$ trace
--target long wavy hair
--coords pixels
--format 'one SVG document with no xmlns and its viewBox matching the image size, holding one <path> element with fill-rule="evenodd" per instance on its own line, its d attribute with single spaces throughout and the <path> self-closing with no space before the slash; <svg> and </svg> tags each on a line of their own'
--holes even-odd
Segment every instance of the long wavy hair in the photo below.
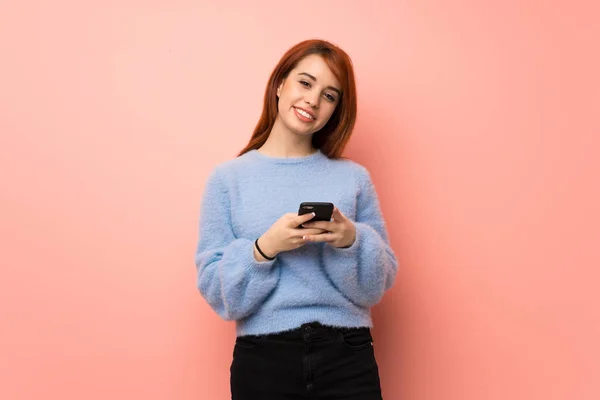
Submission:
<svg viewBox="0 0 600 400">
<path fill-rule="evenodd" d="M 341 85 L 341 98 L 328 122 L 318 131 L 313 134 L 312 141 L 313 146 L 330 158 L 341 158 L 344 149 L 353 131 L 357 112 L 357 99 L 354 72 L 351 59 L 346 52 L 329 42 L 322 40 L 307 40 L 296 45 L 287 51 L 276 66 L 269 79 L 266 88 L 262 113 L 251 137 L 248 143 L 238 156 L 242 155 L 248 151 L 260 148 L 267 140 L 277 118 L 278 110 L 277 88 L 281 83 L 303 58 L 313 54 L 321 55 Z"/>
</svg>

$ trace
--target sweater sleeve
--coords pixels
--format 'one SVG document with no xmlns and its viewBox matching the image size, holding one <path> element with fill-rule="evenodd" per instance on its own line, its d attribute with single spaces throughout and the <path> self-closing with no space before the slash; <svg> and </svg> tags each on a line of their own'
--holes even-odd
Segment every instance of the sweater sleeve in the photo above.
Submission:
<svg viewBox="0 0 600 400">
<path fill-rule="evenodd" d="M 395 279 L 398 266 L 397 260 L 390 245 L 384 221 L 380 209 L 379 200 L 367 169 L 361 168 L 359 183 L 359 191 L 357 197 L 357 209 L 355 225 L 356 229 L 356 240 L 349 248 L 339 248 L 326 244 L 323 250 L 324 267 L 328 275 L 336 287 L 351 301 L 355 304 L 364 307 L 371 307 L 380 301 L 385 291 L 391 287 Z"/>
<path fill-rule="evenodd" d="M 210 306 L 225 320 L 239 320 L 256 312 L 277 285 L 279 278 L 279 269 L 275 261 L 258 262 L 254 257 L 253 240 L 235 237 L 232 227 L 230 215 L 230 201 L 226 187 L 221 180 L 217 168 L 208 178 L 202 200 L 199 229 L 199 239 L 195 255 L 195 261 L 197 268 L 197 287 Z"/>
</svg>

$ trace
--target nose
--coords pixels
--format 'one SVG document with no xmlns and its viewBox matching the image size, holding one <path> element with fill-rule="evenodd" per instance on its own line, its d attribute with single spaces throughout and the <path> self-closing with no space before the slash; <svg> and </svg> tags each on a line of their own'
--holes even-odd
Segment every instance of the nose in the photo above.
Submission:
<svg viewBox="0 0 600 400">
<path fill-rule="evenodd" d="M 318 93 L 310 92 L 312 93 L 308 93 L 305 97 L 305 102 L 311 106 L 315 108 L 318 108 L 319 106 L 319 101 L 320 97 Z"/>
</svg>

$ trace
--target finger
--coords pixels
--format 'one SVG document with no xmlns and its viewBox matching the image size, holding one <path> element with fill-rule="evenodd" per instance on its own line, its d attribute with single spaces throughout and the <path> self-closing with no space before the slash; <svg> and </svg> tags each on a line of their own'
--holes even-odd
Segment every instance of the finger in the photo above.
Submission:
<svg viewBox="0 0 600 400">
<path fill-rule="evenodd" d="M 328 232 L 322 229 L 308 228 L 304 228 L 306 229 L 297 229 L 294 235 L 294 237 L 302 237 L 307 235 L 310 236 L 314 235 L 318 235 Z"/>
<path fill-rule="evenodd" d="M 343 213 L 336 207 L 335 206 L 332 215 L 332 217 L 335 221 L 340 222 L 342 222 L 346 220 L 347 219 Z"/>
<path fill-rule="evenodd" d="M 305 228 L 316 228 L 328 231 L 332 231 L 335 229 L 335 225 L 333 222 L 325 221 L 315 221 L 313 222 L 308 222 L 301 225 Z"/>
<path fill-rule="evenodd" d="M 304 235 L 303 239 L 308 242 L 332 242 L 336 240 L 337 235 L 330 233 L 322 233 L 324 234 L 310 235 Z"/>
<path fill-rule="evenodd" d="M 296 227 L 312 219 L 316 215 L 313 211 L 313 213 L 311 213 L 300 215 L 295 216 L 292 220 L 292 224 L 295 228 Z"/>
</svg>

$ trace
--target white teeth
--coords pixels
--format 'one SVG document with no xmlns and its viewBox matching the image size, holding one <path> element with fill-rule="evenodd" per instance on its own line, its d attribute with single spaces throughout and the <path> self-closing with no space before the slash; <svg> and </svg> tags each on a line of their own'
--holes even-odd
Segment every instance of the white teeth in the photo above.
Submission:
<svg viewBox="0 0 600 400">
<path fill-rule="evenodd" d="M 296 108 L 297 112 L 303 116 L 307 118 L 313 119 L 313 117 L 311 115 L 304 111 L 300 109 Z"/>
</svg>

